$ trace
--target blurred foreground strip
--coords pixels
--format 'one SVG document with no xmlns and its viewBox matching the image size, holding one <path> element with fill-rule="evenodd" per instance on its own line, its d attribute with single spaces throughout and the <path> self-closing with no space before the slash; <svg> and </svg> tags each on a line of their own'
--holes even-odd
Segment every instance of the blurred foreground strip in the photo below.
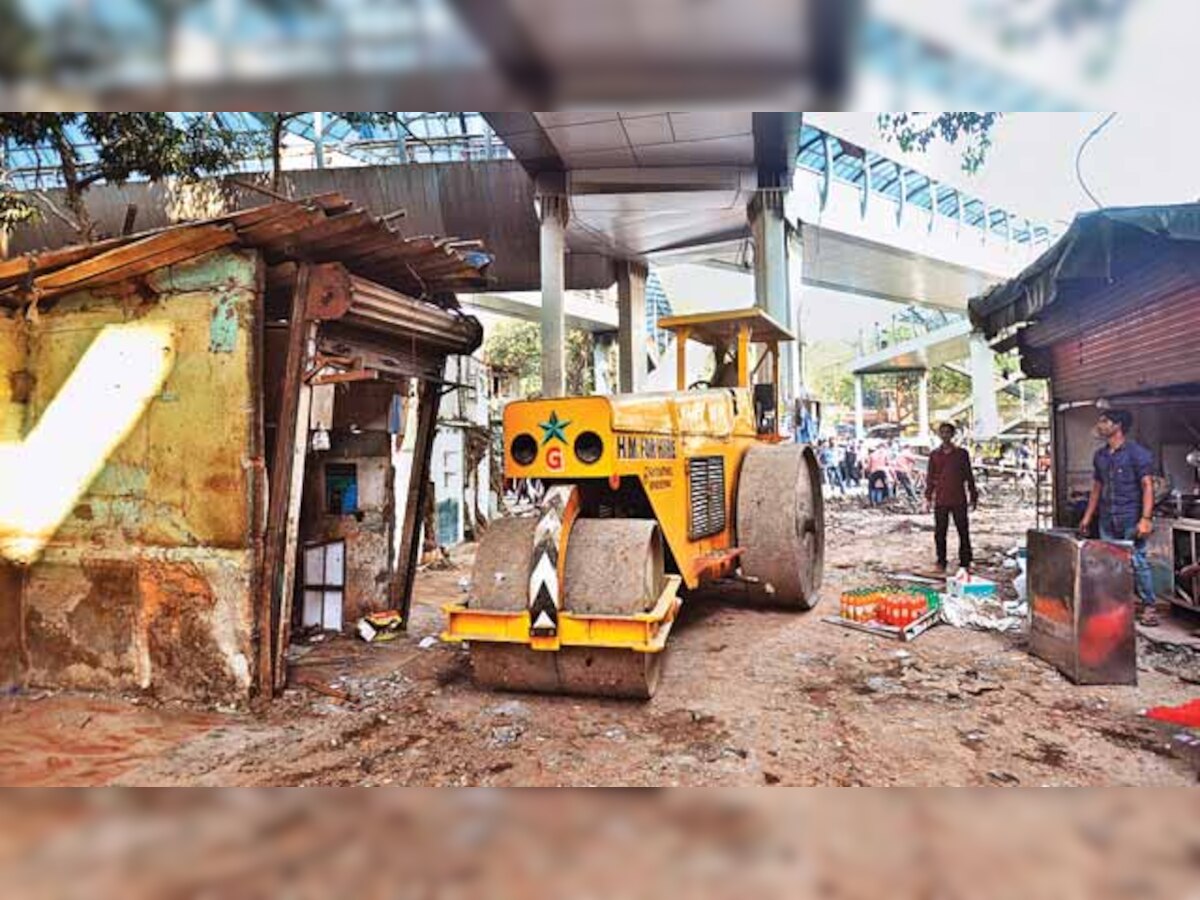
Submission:
<svg viewBox="0 0 1200 900">
<path fill-rule="evenodd" d="M 1172 791 L 908 791 L 823 789 L 808 791 L 449 792 L 385 790 L 360 791 L 308 790 L 10 792 L 0 811 L 0 878 L 8 896 L 27 898 L 330 896 L 333 891 L 368 897 L 476 896 L 524 898 L 555 897 L 1029 897 L 1188 896 L 1200 866 L 1200 801 L 1195 793 Z"/>
</svg>

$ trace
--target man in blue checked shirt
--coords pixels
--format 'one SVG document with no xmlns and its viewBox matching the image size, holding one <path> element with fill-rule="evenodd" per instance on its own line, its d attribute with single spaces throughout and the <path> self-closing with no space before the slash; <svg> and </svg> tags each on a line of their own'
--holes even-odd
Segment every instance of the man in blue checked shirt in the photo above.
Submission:
<svg viewBox="0 0 1200 900">
<path fill-rule="evenodd" d="M 1093 521 L 1098 521 L 1101 538 L 1105 540 L 1133 540 L 1132 561 L 1135 591 L 1142 604 L 1141 623 L 1147 626 L 1158 625 L 1152 575 L 1147 555 L 1147 538 L 1153 530 L 1152 518 L 1154 499 L 1152 478 L 1154 465 L 1153 455 L 1148 449 L 1126 436 L 1132 425 L 1132 416 L 1128 411 L 1111 409 L 1101 413 L 1096 431 L 1107 442 L 1093 456 L 1093 482 L 1087 508 L 1079 525 L 1081 535 L 1088 534 Z"/>
</svg>

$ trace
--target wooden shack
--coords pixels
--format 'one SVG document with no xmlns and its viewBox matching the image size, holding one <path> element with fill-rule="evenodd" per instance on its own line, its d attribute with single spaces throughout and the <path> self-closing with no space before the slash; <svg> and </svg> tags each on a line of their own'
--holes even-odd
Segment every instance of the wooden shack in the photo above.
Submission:
<svg viewBox="0 0 1200 900">
<path fill-rule="evenodd" d="M 27 254 L 0 263 L 0 681 L 106 690 L 135 690 L 205 702 L 243 703 L 253 694 L 269 695 L 285 683 L 289 630 L 317 605 L 347 627 L 365 610 L 408 609 L 429 457 L 447 355 L 471 353 L 481 342 L 481 326 L 456 308 L 454 291 L 484 286 L 489 259 L 476 242 L 403 236 L 335 192 L 96 243 Z M 312 573 L 312 546 L 341 558 L 340 571 Z"/>
</svg>

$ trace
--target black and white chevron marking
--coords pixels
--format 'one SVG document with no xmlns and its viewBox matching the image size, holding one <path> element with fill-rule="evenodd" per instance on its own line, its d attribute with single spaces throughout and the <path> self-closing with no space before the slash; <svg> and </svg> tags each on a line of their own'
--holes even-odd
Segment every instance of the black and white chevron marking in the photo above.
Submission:
<svg viewBox="0 0 1200 900">
<path fill-rule="evenodd" d="M 558 574 L 558 565 L 561 548 L 563 518 L 572 487 L 558 485 L 548 490 L 541 504 L 542 513 L 534 534 L 533 561 L 529 584 L 529 601 L 531 634 L 541 637 L 555 636 L 557 632 L 559 610 L 561 606 L 561 592 Z"/>
</svg>

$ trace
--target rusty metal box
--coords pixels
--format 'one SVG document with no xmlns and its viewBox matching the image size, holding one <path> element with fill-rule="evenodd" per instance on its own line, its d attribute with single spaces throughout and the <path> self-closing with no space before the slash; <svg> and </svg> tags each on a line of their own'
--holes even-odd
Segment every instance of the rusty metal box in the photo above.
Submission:
<svg viewBox="0 0 1200 900">
<path fill-rule="evenodd" d="M 1072 532 L 1058 529 L 1028 531 L 1028 588 L 1031 601 L 1030 652 L 1055 666 L 1076 684 L 1137 684 L 1134 594 L 1130 543 L 1080 539 Z"/>
</svg>

